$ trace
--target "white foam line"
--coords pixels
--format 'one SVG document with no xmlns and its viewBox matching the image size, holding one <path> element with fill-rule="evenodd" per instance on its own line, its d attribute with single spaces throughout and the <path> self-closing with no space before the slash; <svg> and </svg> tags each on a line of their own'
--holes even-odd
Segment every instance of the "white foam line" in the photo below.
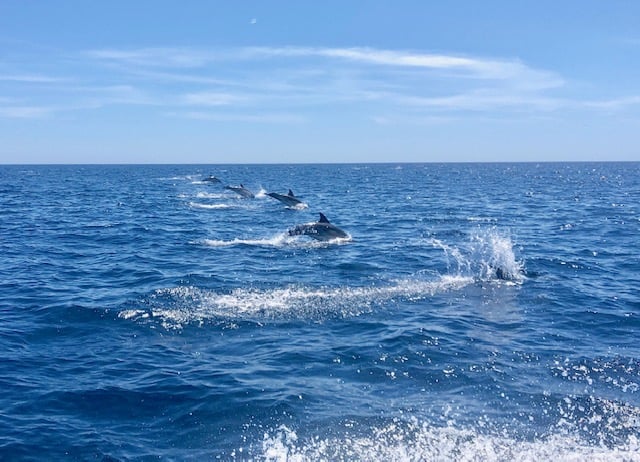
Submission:
<svg viewBox="0 0 640 462">
<path fill-rule="evenodd" d="M 255 246 L 278 247 L 307 248 L 321 248 L 333 245 L 342 245 L 352 241 L 350 236 L 346 238 L 338 238 L 327 241 L 320 241 L 307 239 L 299 236 L 290 236 L 286 233 L 281 233 L 269 238 L 257 239 L 251 239 L 235 238 L 231 240 L 227 240 L 205 239 L 200 241 L 202 245 L 213 247 L 227 247 L 239 245 Z"/>
<path fill-rule="evenodd" d="M 229 196 L 223 193 L 214 193 L 202 192 L 198 192 L 196 195 L 197 198 L 216 199 L 221 199 L 226 198 Z"/>
<path fill-rule="evenodd" d="M 288 235 L 280 234 L 271 238 L 261 239 L 245 239 L 235 238 L 231 240 L 224 240 L 206 239 L 201 242 L 205 245 L 212 247 L 226 247 L 239 245 L 260 246 L 273 246 L 277 247 L 283 245 L 283 243 L 287 241 Z"/>
<path fill-rule="evenodd" d="M 193 208 L 206 209 L 224 209 L 231 208 L 234 206 L 227 204 L 206 204 L 193 202 L 189 202 L 189 206 Z"/>
</svg>

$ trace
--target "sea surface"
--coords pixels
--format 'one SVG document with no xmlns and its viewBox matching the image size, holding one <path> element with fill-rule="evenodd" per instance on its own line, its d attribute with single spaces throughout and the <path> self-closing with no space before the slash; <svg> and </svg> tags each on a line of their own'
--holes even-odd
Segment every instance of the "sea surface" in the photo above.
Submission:
<svg viewBox="0 0 640 462">
<path fill-rule="evenodd" d="M 189 461 L 228 460 L 283 461 L 640 461 L 640 163 L 460 164 L 56 166 L 0 166 L 0 461 Z M 296 225 L 317 221 L 321 211 L 350 237 L 326 242 L 287 234 Z M 291 209 L 265 194 L 273 191 L 285 194 L 290 188 L 304 203 Z M 243 184 L 257 196 L 248 200 L 223 186 Z M 202 181 L 213 174 L 221 183 Z"/>
</svg>

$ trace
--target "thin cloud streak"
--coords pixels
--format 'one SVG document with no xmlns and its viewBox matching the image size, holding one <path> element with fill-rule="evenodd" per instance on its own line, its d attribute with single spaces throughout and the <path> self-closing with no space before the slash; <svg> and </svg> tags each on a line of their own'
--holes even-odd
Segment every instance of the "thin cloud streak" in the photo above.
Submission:
<svg viewBox="0 0 640 462">
<path fill-rule="evenodd" d="M 335 58 L 347 61 L 391 67 L 402 67 L 438 70 L 447 70 L 467 72 L 468 77 L 504 80 L 535 76 L 535 80 L 545 80 L 548 87 L 555 87 L 563 85 L 564 81 L 551 73 L 532 69 L 517 60 L 497 60 L 465 57 L 441 54 L 417 53 L 366 48 L 312 48 L 284 47 L 282 48 L 252 48 L 246 49 L 250 54 L 285 57 L 318 57 Z"/>
<path fill-rule="evenodd" d="M 57 104 L 53 103 L 45 105 L 27 104 L 24 97 L 19 100 L 12 98 L 0 98 L 0 118 L 15 119 L 39 119 L 64 113 L 68 114 L 80 111 L 96 110 L 113 105 L 144 105 L 151 106 L 159 104 L 132 87 L 125 85 L 117 85 L 115 86 L 83 86 L 57 87 L 56 92 L 64 97 L 64 103 Z"/>
<path fill-rule="evenodd" d="M 556 110 L 567 104 L 557 99 L 547 98 L 541 96 L 526 94 L 497 92 L 493 91 L 477 91 L 468 93 L 452 95 L 451 96 L 430 98 L 428 97 L 402 97 L 399 99 L 401 104 L 425 108 L 434 108 L 446 110 L 461 111 L 486 111 L 500 109 L 509 109 L 520 110 L 524 109 L 542 111 L 551 111 Z"/>
<path fill-rule="evenodd" d="M 39 119 L 47 116 L 54 112 L 52 108 L 33 106 L 9 106 L 1 107 L 0 105 L 0 118 L 17 119 Z"/>
<path fill-rule="evenodd" d="M 277 113 L 269 114 L 243 114 L 219 113 L 200 111 L 185 111 L 183 112 L 168 112 L 164 114 L 166 117 L 180 118 L 204 121 L 223 122 L 241 122 L 267 124 L 304 124 L 307 120 L 305 118 L 296 114 L 281 114 Z"/>
<path fill-rule="evenodd" d="M 206 106 L 226 106 L 239 103 L 246 102 L 247 98 L 236 94 L 213 92 L 202 92 L 198 93 L 192 93 L 184 95 L 183 100 L 185 105 Z"/>
<path fill-rule="evenodd" d="M 31 74 L 0 74 L 0 81 L 8 82 L 25 83 L 34 83 L 38 84 L 45 83 L 62 83 L 69 82 L 69 80 L 62 78 L 39 75 Z"/>
<path fill-rule="evenodd" d="M 132 50 L 106 49 L 90 50 L 84 53 L 87 57 L 108 63 L 123 63 L 129 65 L 148 67 L 169 68 L 195 68 L 204 66 L 214 60 L 214 56 L 212 53 L 188 48 L 170 48 L 144 48 Z"/>
<path fill-rule="evenodd" d="M 589 108 L 609 110 L 623 110 L 628 108 L 634 106 L 640 105 L 640 96 L 630 96 L 628 97 L 614 99 L 598 101 L 587 101 L 583 103 L 584 106 Z"/>
</svg>

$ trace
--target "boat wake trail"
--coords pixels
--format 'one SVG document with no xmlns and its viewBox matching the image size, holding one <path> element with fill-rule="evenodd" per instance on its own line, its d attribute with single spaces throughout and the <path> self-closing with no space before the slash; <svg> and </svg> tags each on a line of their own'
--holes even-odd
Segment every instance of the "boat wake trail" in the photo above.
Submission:
<svg viewBox="0 0 640 462">
<path fill-rule="evenodd" d="M 347 318 L 369 313 L 377 307 L 396 301 L 405 300 L 416 301 L 445 291 L 459 289 L 473 282 L 470 278 L 447 276 L 435 281 L 403 280 L 390 285 L 375 287 L 320 287 L 292 286 L 270 289 L 239 288 L 223 293 L 191 286 L 179 287 L 158 290 L 136 307 L 128 307 L 119 313 L 120 318 L 143 322 L 158 323 L 168 329 L 181 328 L 186 325 L 200 325 L 212 322 L 236 322 L 245 321 L 258 323 L 297 320 L 319 321 L 336 317 Z"/>
</svg>

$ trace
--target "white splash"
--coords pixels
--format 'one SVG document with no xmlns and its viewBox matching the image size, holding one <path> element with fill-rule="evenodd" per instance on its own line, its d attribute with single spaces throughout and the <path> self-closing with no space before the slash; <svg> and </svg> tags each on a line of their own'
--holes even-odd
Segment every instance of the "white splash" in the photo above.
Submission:
<svg viewBox="0 0 640 462">
<path fill-rule="evenodd" d="M 340 436 L 300 438 L 296 432 L 285 426 L 265 433 L 258 459 L 272 462 L 283 461 L 352 460 L 421 461 L 516 461 L 535 462 L 552 460 L 557 462 L 570 461 L 640 461 L 640 440 L 631 434 L 626 443 L 620 447 L 612 448 L 590 444 L 571 434 L 556 434 L 531 441 L 517 439 L 504 434 L 483 434 L 475 430 L 460 429 L 452 427 L 436 427 L 413 420 L 407 423 L 395 420 L 385 426 L 371 428 L 366 436 L 343 431 Z"/>
<path fill-rule="evenodd" d="M 303 210 L 308 208 L 309 207 L 307 203 L 303 202 L 301 202 L 293 206 L 288 206 L 285 208 L 292 210 Z"/>
<path fill-rule="evenodd" d="M 456 246 L 451 246 L 438 239 L 430 239 L 431 244 L 435 247 L 443 250 L 447 259 L 450 272 L 461 275 L 467 275 L 483 281 L 500 279 L 508 283 L 520 283 L 524 280 L 523 272 L 524 264 L 515 257 L 514 245 L 509 235 L 493 227 L 488 229 L 479 228 L 472 233 L 468 241 Z"/>
</svg>

